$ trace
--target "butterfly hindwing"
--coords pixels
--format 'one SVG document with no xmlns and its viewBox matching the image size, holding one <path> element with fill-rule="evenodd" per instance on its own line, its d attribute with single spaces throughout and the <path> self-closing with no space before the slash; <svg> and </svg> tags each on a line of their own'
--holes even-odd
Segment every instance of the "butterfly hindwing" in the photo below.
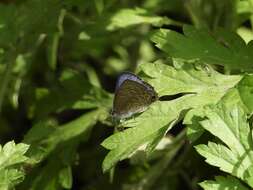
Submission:
<svg viewBox="0 0 253 190">
<path fill-rule="evenodd" d="M 124 73 L 123 77 L 120 78 L 117 84 L 116 89 L 113 106 L 113 113 L 112 113 L 114 117 L 125 118 L 137 113 L 144 111 L 149 105 L 157 99 L 157 95 L 152 86 L 151 86 L 140 79 L 136 76 L 132 74 Z M 124 78 L 124 80 L 121 79 Z"/>
</svg>

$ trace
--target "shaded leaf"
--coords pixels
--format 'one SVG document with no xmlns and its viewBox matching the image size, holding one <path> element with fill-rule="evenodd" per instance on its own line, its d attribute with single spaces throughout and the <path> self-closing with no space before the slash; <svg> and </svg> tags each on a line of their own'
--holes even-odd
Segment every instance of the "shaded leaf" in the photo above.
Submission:
<svg viewBox="0 0 253 190">
<path fill-rule="evenodd" d="M 195 29 L 191 26 L 184 26 L 184 35 L 171 30 L 162 29 L 154 34 L 151 41 L 155 42 L 157 47 L 158 47 L 171 56 L 177 58 L 188 59 L 186 60 L 196 59 L 200 61 L 201 63 L 205 63 L 225 66 L 231 69 L 235 69 L 245 71 L 249 71 L 253 69 L 251 61 L 252 57 L 253 47 L 251 43 L 246 45 L 244 41 L 237 35 L 231 32 L 226 31 L 221 29 L 215 33 L 211 34 L 207 31 L 203 29 Z"/>
<path fill-rule="evenodd" d="M 61 126 L 55 127 L 54 125 L 50 127 L 47 123 L 42 123 L 34 126 L 26 135 L 23 141 L 31 144 L 31 148 L 28 153 L 30 154 L 33 160 L 32 164 L 39 162 L 45 158 L 50 153 L 55 150 L 56 147 L 61 143 L 67 142 L 67 141 L 80 136 L 81 135 L 88 135 L 91 128 L 95 125 L 98 120 L 104 120 L 107 116 L 107 111 L 103 109 L 99 109 L 85 114 L 82 116 L 68 123 Z"/>
<path fill-rule="evenodd" d="M 69 166 L 67 167 L 66 167 L 62 169 L 61 170 L 59 176 L 59 182 L 61 183 L 62 187 L 66 188 L 67 189 L 71 189 L 73 181 L 72 176 L 72 171 L 70 166 Z"/>
<path fill-rule="evenodd" d="M 65 109 L 71 109 L 69 108 L 80 109 L 89 109 L 103 107 L 110 107 L 112 100 L 111 95 L 102 89 L 96 86 L 92 86 L 86 78 L 79 74 L 70 70 L 66 70 L 62 75 L 60 86 L 55 87 L 57 88 L 50 89 L 42 96 L 38 98 L 35 109 L 35 114 L 40 118 L 47 116 L 47 114 L 61 111 Z"/>
</svg>

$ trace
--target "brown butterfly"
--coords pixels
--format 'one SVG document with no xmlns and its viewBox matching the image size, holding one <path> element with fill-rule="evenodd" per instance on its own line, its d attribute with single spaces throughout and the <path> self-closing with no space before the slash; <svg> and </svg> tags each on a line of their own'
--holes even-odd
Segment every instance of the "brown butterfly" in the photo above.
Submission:
<svg viewBox="0 0 253 190">
<path fill-rule="evenodd" d="M 114 100 L 113 103 L 112 116 L 115 118 L 121 119 L 130 117 L 135 114 L 138 113 L 145 111 L 151 103 L 152 103 L 158 99 L 158 96 L 156 92 L 152 86 L 144 81 L 134 74 L 129 72 L 123 72 L 119 77 L 117 81 Z"/>
</svg>

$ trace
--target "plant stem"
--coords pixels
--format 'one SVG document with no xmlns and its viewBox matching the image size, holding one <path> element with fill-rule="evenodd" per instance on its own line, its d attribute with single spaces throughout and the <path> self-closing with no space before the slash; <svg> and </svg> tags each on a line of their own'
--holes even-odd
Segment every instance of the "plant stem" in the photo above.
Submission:
<svg viewBox="0 0 253 190">
<path fill-rule="evenodd" d="M 0 87 L 0 116 L 2 112 L 3 103 L 7 89 L 9 82 L 11 78 L 11 74 L 14 63 L 16 56 L 11 56 L 9 60 L 7 61 L 5 71 L 2 82 L 2 85 Z"/>
</svg>

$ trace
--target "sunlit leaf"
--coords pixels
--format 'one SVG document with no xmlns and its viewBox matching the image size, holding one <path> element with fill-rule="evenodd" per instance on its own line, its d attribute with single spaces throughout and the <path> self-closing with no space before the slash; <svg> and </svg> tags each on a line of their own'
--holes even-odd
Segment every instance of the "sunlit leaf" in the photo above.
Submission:
<svg viewBox="0 0 253 190">
<path fill-rule="evenodd" d="M 197 145 L 196 148 L 199 153 L 206 158 L 206 162 L 210 164 L 218 167 L 222 170 L 231 174 L 243 180 L 250 185 L 253 184 L 248 180 L 252 175 L 249 170 L 253 163 L 253 152 L 252 133 L 249 126 L 247 122 L 247 117 L 242 107 L 238 104 L 231 104 L 228 98 L 226 101 L 223 101 L 216 106 L 210 106 L 205 110 L 205 114 L 208 119 L 200 122 L 204 129 L 208 130 L 211 133 L 220 139 L 225 145 L 217 143 L 209 142 L 208 145 Z"/>
<path fill-rule="evenodd" d="M 216 176 L 215 179 L 215 181 L 209 180 L 200 183 L 200 185 L 201 187 L 205 189 L 203 190 L 249 190 L 249 188 L 245 187 L 239 180 L 235 178 L 230 176 L 226 177 L 220 176 Z"/>
<path fill-rule="evenodd" d="M 190 109 L 201 107 L 208 104 L 216 103 L 225 95 L 228 90 L 236 85 L 240 80 L 242 76 L 226 76 L 218 73 L 213 70 L 207 72 L 202 69 L 197 69 L 189 65 L 187 65 L 179 70 L 167 65 L 157 63 L 151 64 L 141 64 L 141 69 L 145 74 L 149 76 L 148 81 L 153 85 L 159 96 L 189 92 L 191 93 L 171 101 L 159 101 L 150 106 L 148 110 L 139 116 L 131 119 L 122 124 L 126 127 L 132 127 L 121 132 L 116 133 L 105 140 L 102 144 L 105 148 L 111 150 L 106 157 L 103 163 L 103 167 L 104 171 L 108 170 L 119 161 L 126 158 L 141 145 L 152 140 L 157 137 L 157 132 L 162 128 L 170 125 L 170 123 L 178 119 L 181 113 Z"/>
<path fill-rule="evenodd" d="M 17 184 L 23 181 L 25 174 L 23 170 L 22 165 L 23 164 L 29 159 L 28 157 L 24 155 L 27 151 L 29 147 L 29 145 L 23 143 L 15 144 L 14 141 L 10 141 L 3 146 L 0 145 L 0 189 L 10 189 L 14 187 Z"/>
<path fill-rule="evenodd" d="M 146 11 L 145 9 L 137 8 L 135 9 L 124 9 L 120 10 L 114 15 L 112 17 L 110 21 L 110 23 L 107 27 L 108 30 L 116 30 L 114 29 L 124 28 L 132 25 L 143 24 L 150 24 L 157 25 L 168 24 L 172 21 L 165 17 L 153 16 Z"/>
</svg>

